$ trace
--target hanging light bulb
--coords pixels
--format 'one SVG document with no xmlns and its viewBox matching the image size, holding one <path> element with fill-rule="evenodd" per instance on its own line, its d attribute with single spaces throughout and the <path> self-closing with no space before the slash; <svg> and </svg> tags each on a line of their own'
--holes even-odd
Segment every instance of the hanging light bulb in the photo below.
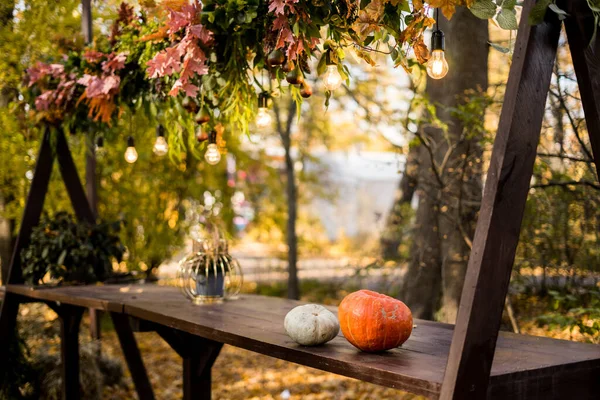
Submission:
<svg viewBox="0 0 600 400">
<path fill-rule="evenodd" d="M 259 94 L 258 99 L 258 112 L 256 118 L 256 124 L 257 128 L 262 128 L 260 129 L 268 128 L 272 122 L 272 118 L 269 112 L 268 105 L 268 94 L 265 92 Z"/>
<path fill-rule="evenodd" d="M 153 149 L 154 154 L 155 154 L 160 157 L 161 157 L 167 154 L 168 150 L 168 144 L 165 138 L 164 133 L 164 128 L 162 125 L 158 125 L 156 129 L 156 135 L 157 135 L 155 143 Z"/>
<path fill-rule="evenodd" d="M 432 53 L 426 67 L 428 75 L 433 79 L 441 79 L 445 77 L 449 69 L 448 64 L 445 58 L 445 37 L 443 32 L 438 28 L 439 8 L 436 11 L 436 30 L 433 32 L 431 41 Z"/>
<path fill-rule="evenodd" d="M 138 154 L 135 148 L 134 139 L 132 136 L 129 136 L 127 140 L 127 144 L 128 146 L 126 150 L 124 155 L 125 159 L 128 163 L 134 163 L 136 162 L 138 158 Z"/>
<path fill-rule="evenodd" d="M 342 78 L 339 73 L 337 64 L 333 63 L 331 60 L 331 50 L 328 50 L 325 55 L 326 59 L 326 71 L 323 76 L 323 83 L 326 89 L 331 92 L 334 91 L 340 87 L 342 82 Z"/>
<path fill-rule="evenodd" d="M 338 66 L 335 64 L 328 64 L 326 68 L 326 72 L 323 76 L 323 83 L 326 89 L 330 91 L 334 91 L 340 87 L 342 83 L 342 78 L 338 71 Z"/>
<path fill-rule="evenodd" d="M 216 143 L 216 138 L 217 134 L 216 131 L 211 131 L 209 135 L 209 143 L 206 151 L 204 156 L 207 163 L 211 165 L 215 165 L 219 163 L 221 159 L 221 155 L 218 147 Z"/>
<path fill-rule="evenodd" d="M 94 149 L 95 150 L 95 154 L 97 158 L 102 158 L 106 155 L 107 151 L 105 147 L 104 146 L 104 139 L 102 136 L 98 136 L 100 137 L 97 137 Z"/>
</svg>

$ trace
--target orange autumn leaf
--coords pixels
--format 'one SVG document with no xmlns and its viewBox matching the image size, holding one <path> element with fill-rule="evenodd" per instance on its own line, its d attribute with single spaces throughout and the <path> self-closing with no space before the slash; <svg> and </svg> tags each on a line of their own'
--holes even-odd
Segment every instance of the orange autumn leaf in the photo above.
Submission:
<svg viewBox="0 0 600 400">
<path fill-rule="evenodd" d="M 159 28 L 156 32 L 149 34 L 139 38 L 138 40 L 142 42 L 147 41 L 157 41 L 162 40 L 168 36 L 168 32 L 169 28 L 167 25 L 164 25 Z"/>
<path fill-rule="evenodd" d="M 384 0 L 372 0 L 365 8 L 359 12 L 358 18 L 353 25 L 354 31 L 363 39 L 373 32 L 379 30 L 379 24 L 384 12 Z"/>
<path fill-rule="evenodd" d="M 414 0 L 412 1 L 413 7 L 413 11 L 418 11 L 422 9 L 423 9 L 423 0 Z"/>
<path fill-rule="evenodd" d="M 416 43 L 413 45 L 413 49 L 418 62 L 421 64 L 425 64 L 428 60 L 430 56 L 429 50 L 425 43 L 424 44 L 423 36 L 420 36 Z"/>
<path fill-rule="evenodd" d="M 440 8 L 443 14 L 447 19 L 451 19 L 455 12 L 457 6 L 463 6 L 470 7 L 476 0 L 429 0 L 428 3 L 430 7 L 435 8 Z"/>
<path fill-rule="evenodd" d="M 443 14 L 447 19 L 451 19 L 454 14 L 456 10 L 456 6 L 461 4 L 461 0 L 431 0 L 427 3 L 433 8 L 440 8 Z"/>
</svg>

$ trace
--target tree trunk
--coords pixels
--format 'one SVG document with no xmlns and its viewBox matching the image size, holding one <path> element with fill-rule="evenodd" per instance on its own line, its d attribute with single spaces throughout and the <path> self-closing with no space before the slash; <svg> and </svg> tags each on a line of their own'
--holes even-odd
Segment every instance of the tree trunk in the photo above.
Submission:
<svg viewBox="0 0 600 400">
<path fill-rule="evenodd" d="M 422 130 L 433 145 L 428 149 L 422 145 L 419 154 L 419 170 L 417 188 L 419 200 L 411 259 L 403 287 L 403 296 L 417 317 L 430 319 L 434 317 L 445 322 L 455 322 L 470 251 L 470 241 L 473 235 L 481 195 L 482 183 L 480 136 L 464 135 L 464 123 L 452 115 L 449 109 L 463 104 L 466 90 L 479 89 L 485 92 L 487 88 L 488 29 L 486 21 L 474 17 L 469 10 L 460 8 L 449 22 L 444 20 L 440 27 L 446 34 L 446 55 L 450 68 L 448 75 L 442 80 L 427 79 L 427 95 L 438 107 L 438 117 L 448 125 L 448 130 L 445 134 L 438 128 L 426 127 Z"/>
<path fill-rule="evenodd" d="M 300 293 L 297 266 L 298 255 L 296 226 L 297 218 L 297 190 L 295 177 L 294 164 L 291 154 L 291 130 L 296 111 L 296 105 L 294 101 L 290 101 L 285 123 L 284 127 L 281 118 L 281 114 L 278 105 L 274 103 L 274 111 L 276 115 L 276 119 L 277 129 L 280 135 L 285 152 L 286 189 L 287 195 L 287 200 L 288 216 L 286 228 L 286 237 L 288 248 L 288 298 L 293 299 L 299 299 Z"/>
<path fill-rule="evenodd" d="M 403 239 L 403 229 L 406 223 L 406 207 L 410 206 L 416 190 L 417 182 L 416 174 L 418 169 L 416 161 L 418 153 L 418 148 L 413 146 L 409 151 L 404 172 L 398 186 L 393 205 L 386 220 L 386 224 L 380 239 L 381 254 L 384 259 L 389 260 L 397 260 L 400 258 L 399 249 Z"/>
</svg>

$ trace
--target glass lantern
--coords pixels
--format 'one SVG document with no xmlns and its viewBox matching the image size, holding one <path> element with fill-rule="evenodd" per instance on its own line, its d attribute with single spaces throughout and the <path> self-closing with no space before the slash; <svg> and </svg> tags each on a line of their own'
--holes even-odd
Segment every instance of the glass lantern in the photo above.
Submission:
<svg viewBox="0 0 600 400">
<path fill-rule="evenodd" d="M 180 261 L 177 276 L 177 282 L 183 294 L 195 304 L 201 304 L 214 303 L 237 298 L 241 289 L 243 281 L 242 271 L 238 261 L 229 254 L 228 244 L 225 239 L 218 237 L 213 240 L 207 240 L 195 241 L 192 253 Z"/>
</svg>

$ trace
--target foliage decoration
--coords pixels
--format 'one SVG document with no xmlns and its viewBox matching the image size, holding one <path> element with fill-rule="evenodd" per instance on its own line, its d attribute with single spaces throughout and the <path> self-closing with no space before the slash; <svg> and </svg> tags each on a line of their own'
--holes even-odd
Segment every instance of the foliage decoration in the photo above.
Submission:
<svg viewBox="0 0 600 400">
<path fill-rule="evenodd" d="M 139 11 L 124 3 L 109 35 L 83 51 L 67 53 L 62 59 L 47 64 L 39 63 L 28 69 L 28 84 L 37 119 L 81 132 L 88 124 L 110 124 L 121 117 L 125 109 L 142 110 L 152 119 L 175 120 L 164 111 L 158 112 L 157 103 L 170 103 L 163 110 L 175 109 L 179 115 L 176 119 L 188 121 L 166 129 L 193 130 L 192 119 L 180 117 L 186 113 L 196 115 L 198 121 L 209 115 L 208 131 L 221 123 L 228 132 L 245 133 L 255 116 L 258 92 L 289 90 L 298 104 L 302 102 L 304 76 L 311 73 L 311 64 L 317 64 L 316 73 L 322 76 L 328 64 L 335 64 L 344 80 L 349 81 L 349 70 L 342 62 L 349 51 L 370 64 L 376 65 L 369 53 L 376 52 L 388 54 L 396 65 L 409 71 L 414 64 L 411 53 L 419 65 L 429 60 L 429 51 L 424 41 L 424 31 L 435 23 L 430 16 L 432 8 L 438 8 L 450 20 L 458 7 L 468 7 L 479 18 L 492 18 L 503 29 L 517 29 L 516 0 L 361 0 L 205 0 L 166 0 L 159 3 L 145 1 Z M 535 10 L 543 16 L 547 7 L 560 12 L 554 2 L 541 0 Z"/>
<path fill-rule="evenodd" d="M 87 283 L 106 280 L 112 272 L 112 259 L 121 262 L 125 249 L 117 235 L 121 227 L 121 222 L 102 223 L 97 225 L 76 222 L 71 214 L 64 212 L 59 212 L 52 219 L 45 215 L 38 226 L 33 229 L 29 246 L 21 251 L 24 279 L 31 284 L 43 283 L 46 276 L 57 282 L 70 282 Z"/>
</svg>

